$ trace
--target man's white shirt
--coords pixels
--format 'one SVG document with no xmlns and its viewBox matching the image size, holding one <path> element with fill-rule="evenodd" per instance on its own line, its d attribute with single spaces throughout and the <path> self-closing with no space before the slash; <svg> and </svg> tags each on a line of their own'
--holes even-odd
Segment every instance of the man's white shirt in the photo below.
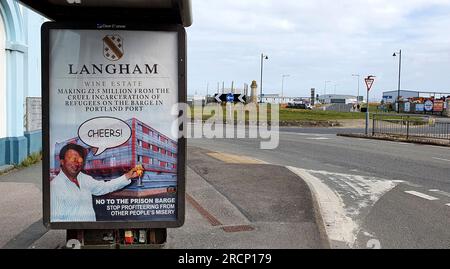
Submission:
<svg viewBox="0 0 450 269">
<path fill-rule="evenodd" d="M 95 210 L 94 212 L 92 196 L 101 196 L 116 191 L 125 187 L 131 183 L 131 180 L 127 179 L 125 175 L 107 182 L 96 180 L 88 175 L 81 173 L 76 177 L 80 186 L 79 188 L 75 183 L 70 181 L 62 170 L 50 183 L 51 203 L 50 207 L 51 213 L 51 222 L 92 222 L 96 221 Z"/>
</svg>

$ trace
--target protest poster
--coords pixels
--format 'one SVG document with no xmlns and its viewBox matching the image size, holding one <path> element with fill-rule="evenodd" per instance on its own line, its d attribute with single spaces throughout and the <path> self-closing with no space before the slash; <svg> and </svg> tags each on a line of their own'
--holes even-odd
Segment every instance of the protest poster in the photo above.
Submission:
<svg viewBox="0 0 450 269">
<path fill-rule="evenodd" d="M 185 141 L 172 132 L 173 125 L 179 117 L 178 113 L 173 113 L 173 108 L 186 100 L 185 61 L 185 30 L 181 27 L 172 26 L 147 29 L 125 25 L 112 25 L 98 24 L 92 27 L 76 26 L 47 22 L 43 27 L 43 96 L 45 105 L 44 139 L 44 222 L 51 228 L 139 228 L 180 227 L 184 221 L 184 180 Z"/>
</svg>

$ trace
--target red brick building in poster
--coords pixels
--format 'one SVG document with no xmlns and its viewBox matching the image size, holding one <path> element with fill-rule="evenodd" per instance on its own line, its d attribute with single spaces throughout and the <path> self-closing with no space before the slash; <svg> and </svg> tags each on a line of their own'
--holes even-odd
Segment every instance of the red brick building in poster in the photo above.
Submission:
<svg viewBox="0 0 450 269">
<path fill-rule="evenodd" d="M 139 164 L 143 165 L 145 172 L 141 179 L 135 182 L 125 189 L 131 191 L 142 191 L 150 189 L 165 189 L 169 188 L 172 190 L 176 189 L 177 183 L 177 142 L 137 119 L 133 118 L 125 121 L 130 127 L 132 131 L 131 138 L 124 144 L 118 147 L 109 149 L 97 156 L 94 156 L 93 149 L 84 143 L 77 137 L 56 144 L 54 155 L 54 162 L 51 167 L 52 178 L 58 174 L 60 169 L 59 154 L 62 147 L 70 143 L 78 144 L 86 148 L 88 152 L 85 163 L 85 172 L 98 180 L 108 180 L 120 176 Z"/>
</svg>

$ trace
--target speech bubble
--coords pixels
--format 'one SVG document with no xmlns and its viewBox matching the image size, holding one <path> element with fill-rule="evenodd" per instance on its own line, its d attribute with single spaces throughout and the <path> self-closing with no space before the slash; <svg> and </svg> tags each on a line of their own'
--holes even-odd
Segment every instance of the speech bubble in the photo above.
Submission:
<svg viewBox="0 0 450 269">
<path fill-rule="evenodd" d="M 105 150 L 118 147 L 126 143 L 130 139 L 132 130 L 129 125 L 125 122 L 119 119 L 110 117 L 97 117 L 89 120 L 85 122 L 79 127 L 78 131 L 78 135 L 81 140 L 86 144 L 94 148 L 98 148 L 94 155 L 95 156 L 102 154 Z"/>
</svg>

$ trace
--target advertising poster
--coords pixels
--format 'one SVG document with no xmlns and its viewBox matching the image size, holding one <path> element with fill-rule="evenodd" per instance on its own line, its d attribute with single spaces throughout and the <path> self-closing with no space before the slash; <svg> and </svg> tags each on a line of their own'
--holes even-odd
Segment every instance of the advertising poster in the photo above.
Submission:
<svg viewBox="0 0 450 269">
<path fill-rule="evenodd" d="M 415 103 L 415 111 L 418 112 L 424 112 L 425 108 L 424 109 L 424 104 L 417 103 L 416 105 Z"/>
<path fill-rule="evenodd" d="M 430 112 L 433 111 L 434 104 L 432 100 L 428 100 L 426 101 L 425 101 L 424 105 L 424 109 L 426 112 Z"/>
<path fill-rule="evenodd" d="M 411 103 L 407 102 L 404 104 L 404 111 L 408 113 L 409 112 L 410 112 L 411 107 Z"/>
<path fill-rule="evenodd" d="M 436 112 L 443 112 L 444 108 L 444 101 L 442 100 L 435 100 L 433 106 L 433 111 Z"/>
<path fill-rule="evenodd" d="M 50 26 L 47 30 L 48 46 L 48 95 L 49 101 L 48 162 L 48 216 L 50 225 L 72 223 L 146 223 L 147 227 L 177 227 L 184 217 L 184 203 L 180 202 L 180 184 L 184 184 L 184 175 L 180 175 L 179 155 L 181 151 L 178 139 L 172 132 L 172 126 L 179 116 L 172 114 L 172 107 L 180 102 L 179 73 L 179 46 L 180 30 L 153 30 L 97 29 L 58 29 Z M 149 225 L 151 221 L 160 225 Z"/>
</svg>

